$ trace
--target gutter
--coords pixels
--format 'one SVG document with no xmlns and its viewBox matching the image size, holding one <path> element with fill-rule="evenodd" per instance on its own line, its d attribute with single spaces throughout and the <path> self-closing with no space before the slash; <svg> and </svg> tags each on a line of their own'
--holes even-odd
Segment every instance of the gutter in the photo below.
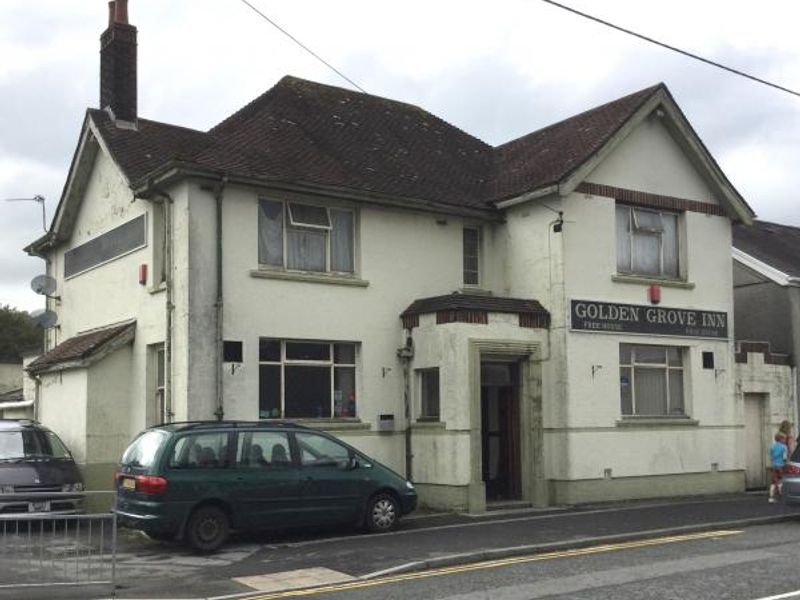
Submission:
<svg viewBox="0 0 800 600">
<path fill-rule="evenodd" d="M 237 184 L 257 188 L 327 196 L 333 194 L 342 199 L 368 203 L 375 205 L 424 210 L 449 215 L 466 216 L 494 222 L 503 222 L 504 218 L 492 205 L 487 204 L 486 208 L 454 205 L 435 201 L 403 196 L 394 196 L 383 193 L 317 185 L 309 182 L 298 182 L 265 178 L 239 176 L 212 170 L 205 170 L 188 163 L 173 161 L 164 168 L 153 172 L 151 181 L 140 180 L 130 185 L 136 195 L 145 195 L 154 185 L 163 185 L 177 178 L 197 178 L 218 181 L 223 177 L 228 184 Z"/>
</svg>

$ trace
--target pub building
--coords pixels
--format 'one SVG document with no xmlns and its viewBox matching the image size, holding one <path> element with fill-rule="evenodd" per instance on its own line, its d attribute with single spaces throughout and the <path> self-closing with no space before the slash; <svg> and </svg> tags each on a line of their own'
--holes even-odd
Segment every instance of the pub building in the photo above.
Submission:
<svg viewBox="0 0 800 600">
<path fill-rule="evenodd" d="M 537 505 L 744 490 L 743 403 L 735 388 L 732 320 L 731 225 L 752 223 L 753 213 L 712 157 L 663 83 L 643 89 L 497 147 L 490 146 L 416 106 L 288 76 L 216 127 L 204 132 L 142 118 L 136 110 L 136 28 L 128 23 L 127 2 L 115 1 L 101 43 L 101 103 L 87 113 L 52 228 L 26 250 L 45 259 L 58 293 L 46 299 L 60 323 L 47 331 L 46 352 L 26 367 L 36 381 L 36 417 L 63 435 L 90 486 L 108 486 L 119 455 L 138 431 L 164 421 L 231 419 L 288 419 L 331 432 L 413 480 L 424 506 L 480 512 L 493 505 Z"/>
</svg>

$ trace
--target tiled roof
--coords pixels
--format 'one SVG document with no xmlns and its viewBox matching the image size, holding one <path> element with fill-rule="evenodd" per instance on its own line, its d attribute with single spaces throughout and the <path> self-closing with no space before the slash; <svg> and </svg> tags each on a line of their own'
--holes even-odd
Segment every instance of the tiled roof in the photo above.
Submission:
<svg viewBox="0 0 800 600">
<path fill-rule="evenodd" d="M 420 108 L 410 104 L 287 76 L 272 88 L 206 133 L 139 118 L 137 129 L 117 128 L 104 111 L 89 111 L 113 155 L 132 183 L 141 183 L 144 177 L 175 159 L 206 170 L 259 180 L 303 183 L 474 208 L 489 208 L 492 202 L 556 182 L 586 161 L 662 86 L 651 87 L 494 148 Z"/>
<path fill-rule="evenodd" d="M 23 388 L 19 388 L 0 393 L 0 409 L 2 409 L 2 404 L 7 403 L 14 403 L 23 401 L 24 399 Z"/>
<path fill-rule="evenodd" d="M 210 143 L 210 136 L 204 132 L 139 118 L 136 130 L 117 127 L 109 115 L 105 110 L 89 109 L 89 113 L 114 157 L 130 181 L 134 182 L 170 160 L 190 160 L 199 151 Z"/>
<path fill-rule="evenodd" d="M 502 145 L 495 149 L 495 163 L 490 196 L 495 201 L 557 183 L 576 169 L 601 148 L 651 96 L 664 86 L 659 84 L 582 113 Z"/>
<path fill-rule="evenodd" d="M 786 274 L 791 277 L 800 277 L 800 228 L 796 227 L 755 220 L 751 226 L 737 226 L 733 228 L 733 244 L 735 248 Z"/>
<path fill-rule="evenodd" d="M 417 299 L 401 313 L 401 317 L 444 311 L 457 310 L 496 312 L 503 313 L 549 315 L 548 311 L 536 300 L 521 299 L 504 297 L 470 294 L 455 293 L 447 295 Z"/>
<path fill-rule="evenodd" d="M 58 345 L 54 348 L 28 364 L 26 370 L 30 372 L 39 372 L 61 364 L 85 360 L 98 352 L 108 344 L 123 337 L 135 329 L 135 322 L 130 322 L 109 327 L 69 338 Z"/>
</svg>

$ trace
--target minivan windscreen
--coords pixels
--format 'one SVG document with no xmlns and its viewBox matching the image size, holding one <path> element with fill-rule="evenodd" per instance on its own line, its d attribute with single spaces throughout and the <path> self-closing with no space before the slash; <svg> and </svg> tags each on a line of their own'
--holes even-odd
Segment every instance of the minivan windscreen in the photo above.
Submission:
<svg viewBox="0 0 800 600">
<path fill-rule="evenodd" d="M 127 449 L 121 459 L 121 463 L 133 467 L 138 467 L 147 468 L 151 467 L 154 463 L 157 452 L 164 440 L 169 435 L 165 432 L 160 430 L 152 430 L 144 433 L 135 440 Z"/>
<path fill-rule="evenodd" d="M 23 430 L 19 431 L 0 431 L 0 460 L 65 459 L 71 458 L 68 451 L 61 441 L 52 431 Z"/>
</svg>

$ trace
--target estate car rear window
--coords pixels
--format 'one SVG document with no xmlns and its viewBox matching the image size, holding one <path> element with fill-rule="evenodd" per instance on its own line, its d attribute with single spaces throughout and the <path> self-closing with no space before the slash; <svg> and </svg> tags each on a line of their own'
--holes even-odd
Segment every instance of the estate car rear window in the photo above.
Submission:
<svg viewBox="0 0 800 600">
<path fill-rule="evenodd" d="M 121 460 L 122 464 L 134 467 L 139 467 L 148 468 L 153 466 L 157 452 L 168 435 L 166 432 L 159 430 L 152 430 L 144 433 L 135 440 L 128 448 L 125 452 Z"/>
</svg>

